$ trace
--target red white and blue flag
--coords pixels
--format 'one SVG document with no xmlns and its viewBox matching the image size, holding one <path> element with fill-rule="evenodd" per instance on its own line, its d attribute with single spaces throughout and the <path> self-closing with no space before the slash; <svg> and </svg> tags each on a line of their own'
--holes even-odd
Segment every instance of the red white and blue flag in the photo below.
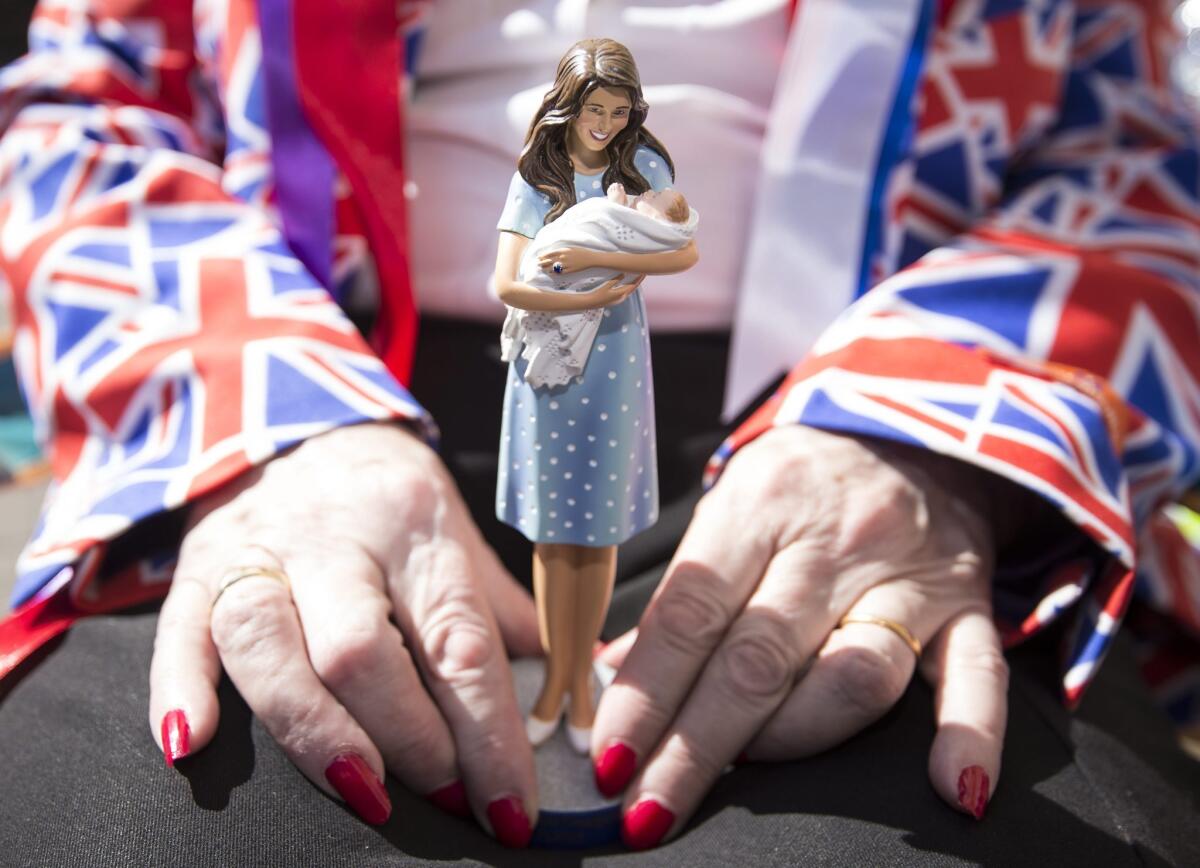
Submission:
<svg viewBox="0 0 1200 868">
<path fill-rule="evenodd" d="M 940 24 L 924 44 L 917 26 L 909 58 L 923 54 L 922 74 L 901 128 L 883 142 L 874 189 L 883 189 L 883 226 L 863 230 L 864 294 L 828 327 L 772 398 L 723 444 L 707 469 L 711 485 L 731 453 L 773 425 L 801 423 L 908 443 L 966 460 L 1018 483 L 1053 502 L 1109 559 L 1069 559 L 1047 568 L 1015 595 L 997 577 L 996 616 L 1011 641 L 1019 641 L 1069 611 L 1076 616 L 1062 676 L 1066 696 L 1076 701 L 1098 666 L 1133 592 L 1136 569 L 1151 600 L 1200 635 L 1200 576 L 1195 555 L 1161 511 L 1196 482 L 1200 470 L 1200 145 L 1196 108 L 1171 87 L 1168 64 L 1179 42 L 1171 21 L 1175 4 L 1156 0 L 1028 2 L 941 3 Z M 803 298 L 826 290 L 821 284 L 776 287 L 775 296 Z"/>
</svg>

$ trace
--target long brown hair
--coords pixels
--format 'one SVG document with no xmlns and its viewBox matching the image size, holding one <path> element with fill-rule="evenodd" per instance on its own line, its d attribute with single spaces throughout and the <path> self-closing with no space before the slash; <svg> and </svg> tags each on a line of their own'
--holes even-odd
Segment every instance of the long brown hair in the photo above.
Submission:
<svg viewBox="0 0 1200 868">
<path fill-rule="evenodd" d="M 602 38 L 580 40 L 568 50 L 559 63 L 554 84 L 545 96 L 529 127 L 524 148 L 518 162 L 518 170 L 525 181 L 548 197 L 551 205 L 544 222 L 548 224 L 576 202 L 575 171 L 566 147 L 571 123 L 582 112 L 588 96 L 599 87 L 626 92 L 631 104 L 628 123 L 606 148 L 610 163 L 601 180 L 605 189 L 614 182 L 621 182 L 628 193 L 635 195 L 647 192 L 648 185 L 635 166 L 634 157 L 639 146 L 645 145 L 660 154 L 674 179 L 674 166 L 665 146 L 643 126 L 649 108 L 643 98 L 639 74 L 632 56 L 626 47 L 611 39 Z"/>
</svg>

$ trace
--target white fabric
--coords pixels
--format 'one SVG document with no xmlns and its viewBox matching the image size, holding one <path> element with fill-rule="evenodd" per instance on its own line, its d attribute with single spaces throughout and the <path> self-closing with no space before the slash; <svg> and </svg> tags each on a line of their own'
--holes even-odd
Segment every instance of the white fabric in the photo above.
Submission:
<svg viewBox="0 0 1200 868">
<path fill-rule="evenodd" d="M 572 206 L 556 220 L 542 228 L 526 248 L 519 267 L 519 280 L 543 291 L 588 292 L 619 273 L 611 269 L 596 267 L 561 275 L 542 269 L 538 260 L 544 252 L 571 246 L 604 252 L 661 253 L 679 249 L 695 236 L 699 216 L 693 208 L 685 224 L 669 223 L 604 198 L 594 198 Z M 502 359 L 511 362 L 519 355 L 529 363 L 523 377 L 534 388 L 563 385 L 582 373 L 602 317 L 602 309 L 558 313 L 508 308 L 501 335 Z"/>
<path fill-rule="evenodd" d="M 698 265 L 684 274 L 648 277 L 644 294 L 651 328 L 660 331 L 728 329 L 733 318 L 737 285 L 742 271 L 763 135 L 787 34 L 788 0 L 435 0 L 419 56 L 413 100 L 405 115 L 408 134 L 406 172 L 410 180 L 410 252 L 418 303 L 423 312 L 500 323 L 504 309 L 487 288 L 495 264 L 498 237 L 494 229 L 532 115 L 551 82 L 559 58 L 574 41 L 587 36 L 611 36 L 629 47 L 637 61 L 650 107 L 647 127 L 664 142 L 677 167 L 678 186 L 706 219 L 697 241 L 701 253 Z"/>
<path fill-rule="evenodd" d="M 803 0 L 787 52 L 764 149 L 758 199 L 754 213 L 736 317 L 724 406 L 725 419 L 731 418 L 770 381 L 796 364 L 825 328 L 854 298 L 860 272 L 870 196 L 881 144 L 923 0 Z"/>
</svg>

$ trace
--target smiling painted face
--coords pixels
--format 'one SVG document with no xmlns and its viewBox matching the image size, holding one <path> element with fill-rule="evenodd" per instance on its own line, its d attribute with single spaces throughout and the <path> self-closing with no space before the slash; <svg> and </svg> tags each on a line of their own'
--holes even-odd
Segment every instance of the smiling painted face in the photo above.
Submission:
<svg viewBox="0 0 1200 868">
<path fill-rule="evenodd" d="M 620 90 L 598 87 L 588 95 L 579 114 L 571 123 L 572 151 L 578 149 L 579 155 L 585 158 L 598 156 L 629 122 L 631 103 L 627 94 Z"/>
<path fill-rule="evenodd" d="M 675 169 L 665 146 L 644 127 L 649 107 L 644 100 L 636 64 L 626 47 L 610 39 L 583 39 L 571 47 L 560 60 L 552 87 L 546 92 L 528 130 L 517 168 L 523 180 L 546 193 L 551 203 L 544 222 L 553 222 L 579 199 L 574 173 L 603 177 L 605 185 L 620 181 L 632 195 L 646 190 L 648 186 L 634 160 L 643 146 L 660 154 L 672 176 Z"/>
</svg>

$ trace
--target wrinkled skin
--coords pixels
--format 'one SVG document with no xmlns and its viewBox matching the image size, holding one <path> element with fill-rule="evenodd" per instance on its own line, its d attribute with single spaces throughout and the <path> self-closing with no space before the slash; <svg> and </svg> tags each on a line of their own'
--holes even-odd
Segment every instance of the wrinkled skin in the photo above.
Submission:
<svg viewBox="0 0 1200 868">
<path fill-rule="evenodd" d="M 601 701 L 592 738 L 597 757 L 619 742 L 638 758 L 638 771 L 625 794 L 625 808 L 652 799 L 674 815 L 673 832 L 689 817 L 721 771 L 744 752 L 749 759 L 788 759 L 810 755 L 836 745 L 883 715 L 900 698 L 918 665 L 936 690 L 938 728 L 928 766 L 936 792 L 958 809 L 975 811 L 960 801 L 959 780 L 966 768 L 982 767 L 992 790 L 998 778 L 1006 712 L 1007 669 L 990 615 L 990 579 L 993 556 L 986 474 L 943 458 L 795 426 L 771 430 L 738 453 L 701 504 L 635 635 L 615 641 L 604 657 L 621 669 Z M 884 626 L 858 623 L 837 628 L 843 616 L 887 619 L 905 626 L 925 648 L 920 662 L 904 639 Z"/>
<path fill-rule="evenodd" d="M 703 500 L 638 630 L 611 644 L 604 655 L 621 669 L 599 708 L 591 746 L 597 759 L 619 742 L 638 760 L 624 797 L 626 809 L 650 798 L 672 812 L 671 835 L 685 823 L 723 768 L 742 753 L 761 760 L 801 757 L 836 745 L 885 713 L 903 693 L 916 668 L 935 686 L 937 727 L 928 768 L 935 790 L 954 808 L 975 812 L 959 798 L 964 769 L 980 766 L 987 774 L 984 799 L 998 779 L 1006 710 L 1007 671 L 990 615 L 989 583 L 994 545 L 987 474 L 936 456 L 795 426 L 772 430 L 741 450 Z M 192 753 L 212 740 L 218 715 L 215 687 L 222 667 L 282 748 L 313 783 L 336 797 L 323 772 L 334 757 L 356 752 L 380 778 L 387 769 L 415 792 L 429 794 L 461 778 L 476 816 L 488 828 L 488 804 L 515 795 L 536 822 L 537 787 L 505 655 L 539 653 L 534 605 L 485 544 L 439 458 L 403 427 L 369 423 L 317 436 L 230 484 L 193 508 L 175 578 L 162 612 L 151 670 L 150 724 L 157 738 L 164 713 L 182 708 L 190 721 Z M 281 569 L 291 586 L 261 576 L 235 583 L 212 605 L 221 576 L 245 565 Z M 919 662 L 900 635 L 876 624 L 837 625 L 844 615 L 885 618 L 905 625 L 925 647 Z"/>
</svg>

